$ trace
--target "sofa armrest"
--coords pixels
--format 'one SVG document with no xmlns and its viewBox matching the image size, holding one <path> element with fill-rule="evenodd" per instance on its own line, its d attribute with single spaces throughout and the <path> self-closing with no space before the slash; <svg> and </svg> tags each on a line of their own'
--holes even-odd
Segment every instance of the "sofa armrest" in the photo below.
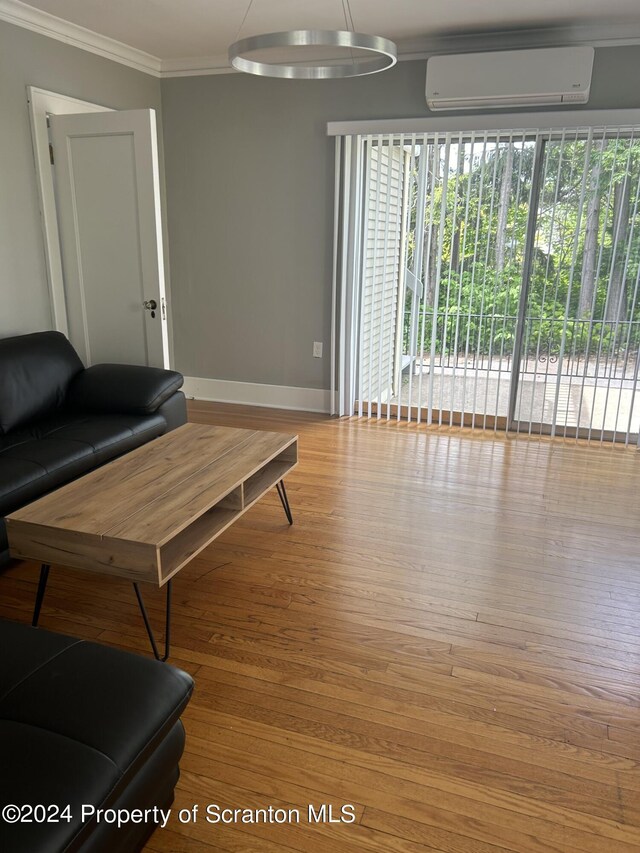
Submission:
<svg viewBox="0 0 640 853">
<path fill-rule="evenodd" d="M 184 380 L 181 374 L 174 371 L 151 367 L 120 364 L 99 364 L 85 369 L 75 376 L 69 386 L 66 398 L 66 406 L 77 410 L 106 413 L 149 415 L 153 413 L 181 387 Z"/>
</svg>

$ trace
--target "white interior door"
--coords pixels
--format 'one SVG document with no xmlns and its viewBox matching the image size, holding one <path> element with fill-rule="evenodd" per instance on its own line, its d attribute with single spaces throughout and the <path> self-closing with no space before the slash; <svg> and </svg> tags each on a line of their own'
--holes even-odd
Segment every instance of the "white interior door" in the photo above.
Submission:
<svg viewBox="0 0 640 853">
<path fill-rule="evenodd" d="M 160 204 L 156 121 L 154 109 L 54 116 L 50 118 L 56 186 L 56 193 L 69 337 L 86 364 L 109 362 L 168 366 L 169 360 Z"/>
</svg>

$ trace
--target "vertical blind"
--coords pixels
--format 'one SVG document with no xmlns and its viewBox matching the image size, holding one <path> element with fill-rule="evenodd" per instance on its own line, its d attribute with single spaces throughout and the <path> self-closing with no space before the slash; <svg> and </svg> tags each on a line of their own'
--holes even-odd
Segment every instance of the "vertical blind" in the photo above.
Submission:
<svg viewBox="0 0 640 853">
<path fill-rule="evenodd" d="M 363 345 L 360 350 L 358 387 L 360 400 L 384 399 L 391 385 L 396 353 L 396 338 L 399 302 L 399 292 L 402 280 L 401 251 L 402 246 L 404 182 L 405 175 L 404 162 L 405 152 L 398 146 L 373 145 L 370 139 L 367 145 L 367 172 L 364 183 L 365 190 L 362 294 L 360 325 Z"/>
<path fill-rule="evenodd" d="M 637 393 L 640 338 L 640 138 L 637 129 L 603 127 L 521 131 L 391 134 L 337 137 L 337 161 L 340 193 L 336 202 L 337 324 L 336 365 L 338 413 L 413 420 L 430 424 L 464 425 L 630 442 L 639 440 L 640 404 Z"/>
</svg>

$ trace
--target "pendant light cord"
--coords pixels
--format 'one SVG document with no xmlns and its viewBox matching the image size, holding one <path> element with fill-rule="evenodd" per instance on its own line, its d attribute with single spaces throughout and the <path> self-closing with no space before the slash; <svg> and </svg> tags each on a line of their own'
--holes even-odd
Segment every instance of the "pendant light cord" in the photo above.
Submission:
<svg viewBox="0 0 640 853">
<path fill-rule="evenodd" d="M 355 32 L 355 27 L 352 14 L 349 0 L 342 0 L 342 4 L 345 21 L 345 26 L 348 31 Z M 234 39 L 234 42 L 237 41 L 241 31 L 247 19 L 249 13 L 253 4 L 254 0 L 250 0 Z"/>
<path fill-rule="evenodd" d="M 352 14 L 349 0 L 341 0 L 342 4 L 345 21 L 345 26 L 348 31 L 355 32 L 355 26 Z M 234 42 L 238 40 L 241 31 L 246 21 L 254 1 L 255 0 L 249 0 L 247 8 L 234 38 Z"/>
<path fill-rule="evenodd" d="M 342 0 L 343 12 L 345 19 L 345 26 L 348 31 L 355 32 L 355 28 L 351 11 L 349 0 Z M 355 58 L 354 53 L 352 49 L 350 49 L 349 52 L 351 59 L 352 64 L 355 68 Z"/>
<path fill-rule="evenodd" d="M 245 23 L 249 13 L 253 4 L 253 0 L 249 0 L 249 3 L 245 12 L 244 16 L 236 33 L 234 40 L 236 42 Z"/>
<path fill-rule="evenodd" d="M 349 0 L 342 0 L 343 11 L 345 19 L 346 29 L 352 31 L 350 32 L 355 32 L 355 27 L 351 11 L 350 4 Z"/>
</svg>

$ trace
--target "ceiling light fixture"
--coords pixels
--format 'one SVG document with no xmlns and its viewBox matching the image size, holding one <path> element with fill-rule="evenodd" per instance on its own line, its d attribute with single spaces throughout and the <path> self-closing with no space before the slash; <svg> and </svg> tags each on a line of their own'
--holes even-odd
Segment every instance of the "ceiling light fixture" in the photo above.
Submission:
<svg viewBox="0 0 640 853">
<path fill-rule="evenodd" d="M 229 49 L 229 60 L 234 69 L 260 76 L 291 79 L 331 79 L 355 77 L 379 72 L 392 67 L 397 61 L 397 51 L 395 43 L 383 37 L 355 32 L 349 0 L 341 0 L 347 30 L 294 30 L 257 35 L 234 42 Z M 249 54 L 265 50 L 274 49 L 308 48 L 348 49 L 350 53 L 348 61 L 327 61 L 322 64 L 307 62 L 296 62 L 264 61 L 249 58 Z M 237 34 L 244 25 L 254 0 L 250 1 Z M 360 55 L 354 55 L 353 50 L 365 52 Z"/>
</svg>

